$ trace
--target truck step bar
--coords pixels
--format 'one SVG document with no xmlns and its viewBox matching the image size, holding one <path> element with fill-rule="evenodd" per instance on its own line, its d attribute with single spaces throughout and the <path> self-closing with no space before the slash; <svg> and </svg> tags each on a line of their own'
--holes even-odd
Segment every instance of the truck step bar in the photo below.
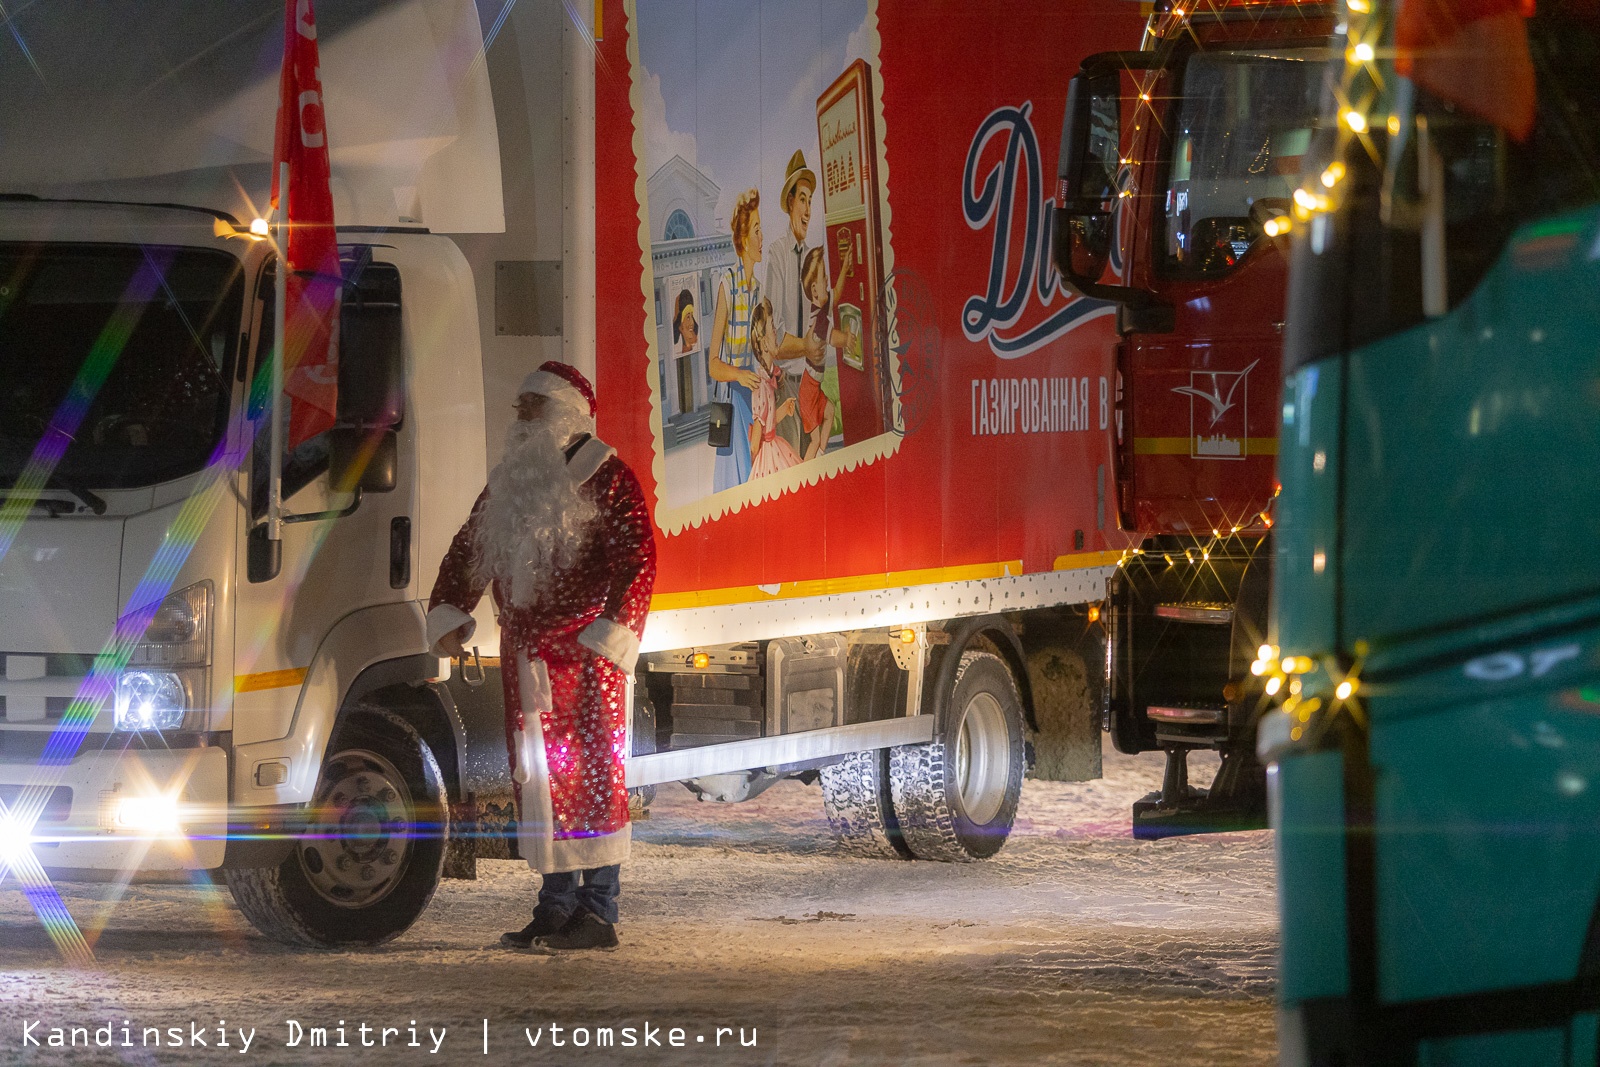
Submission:
<svg viewBox="0 0 1600 1067">
<path fill-rule="evenodd" d="M 853 724 L 844 726 L 631 757 L 627 763 L 626 779 L 628 788 L 686 780 L 716 774 L 791 764 L 872 749 L 930 742 L 933 738 L 933 715 L 915 716 Z"/>
</svg>

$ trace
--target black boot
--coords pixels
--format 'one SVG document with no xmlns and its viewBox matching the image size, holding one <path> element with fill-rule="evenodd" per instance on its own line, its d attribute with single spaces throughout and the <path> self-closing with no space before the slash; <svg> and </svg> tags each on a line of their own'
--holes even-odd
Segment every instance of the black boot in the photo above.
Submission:
<svg viewBox="0 0 1600 1067">
<path fill-rule="evenodd" d="M 573 950 L 599 948 L 614 948 L 619 944 L 614 925 L 605 921 L 586 909 L 580 909 L 557 931 L 537 938 L 537 946 L 558 950 Z"/>
<path fill-rule="evenodd" d="M 568 924 L 571 917 L 566 912 L 535 908 L 533 920 L 520 931 L 503 933 L 499 943 L 507 948 L 528 949 L 535 939 L 554 934 Z"/>
</svg>

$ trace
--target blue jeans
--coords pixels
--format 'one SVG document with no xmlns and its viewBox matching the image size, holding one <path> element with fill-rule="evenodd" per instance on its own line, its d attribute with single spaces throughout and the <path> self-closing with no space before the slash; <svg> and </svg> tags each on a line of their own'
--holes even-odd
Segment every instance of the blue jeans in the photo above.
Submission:
<svg viewBox="0 0 1600 1067">
<path fill-rule="evenodd" d="M 535 913 L 539 917 L 552 911 L 573 915 L 580 907 L 591 912 L 607 923 L 615 924 L 618 920 L 617 898 L 620 892 L 620 863 L 587 870 L 544 874 Z"/>
</svg>

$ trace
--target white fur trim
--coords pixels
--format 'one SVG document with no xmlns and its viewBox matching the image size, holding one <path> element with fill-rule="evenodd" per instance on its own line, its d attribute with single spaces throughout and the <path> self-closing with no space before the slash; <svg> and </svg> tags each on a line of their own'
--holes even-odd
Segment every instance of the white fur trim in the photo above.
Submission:
<svg viewBox="0 0 1600 1067">
<path fill-rule="evenodd" d="M 632 630 L 609 619 L 602 617 L 596 619 L 577 635 L 577 642 L 604 657 L 625 671 L 632 671 L 638 656 L 640 641 Z"/>
<path fill-rule="evenodd" d="M 555 374 L 541 370 L 536 370 L 525 377 L 519 390 L 519 396 L 532 393 L 544 396 L 573 408 L 586 417 L 591 417 L 587 398 L 578 389 L 565 379 Z"/>
<path fill-rule="evenodd" d="M 551 842 L 550 869 L 537 869 L 542 873 L 555 873 L 590 869 L 624 862 L 629 856 L 631 840 L 631 822 L 610 834 L 587 837 L 556 839 Z"/>
<path fill-rule="evenodd" d="M 571 459 L 567 461 L 567 468 L 574 481 L 582 485 L 595 475 L 603 464 L 612 456 L 616 455 L 616 450 L 596 437 L 592 436 L 581 445 Z"/>
<path fill-rule="evenodd" d="M 437 647 L 442 637 L 458 629 L 466 627 L 460 639 L 464 643 L 472 637 L 476 627 L 476 619 L 451 604 L 441 603 L 428 612 L 426 618 L 426 637 L 429 648 L 436 654 L 442 657 L 446 654 Z"/>
<path fill-rule="evenodd" d="M 514 757 L 513 779 L 519 784 L 521 804 L 518 813 L 518 852 L 535 871 L 553 871 L 551 852 L 554 839 L 554 820 L 548 765 L 542 726 L 542 711 L 550 707 L 552 698 L 547 669 L 542 659 L 519 654 L 516 658 L 523 728 L 513 733 Z"/>
</svg>

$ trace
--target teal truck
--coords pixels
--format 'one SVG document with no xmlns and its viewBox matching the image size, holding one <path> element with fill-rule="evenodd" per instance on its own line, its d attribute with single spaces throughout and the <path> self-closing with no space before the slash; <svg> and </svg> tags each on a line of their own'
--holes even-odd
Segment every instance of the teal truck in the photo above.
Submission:
<svg viewBox="0 0 1600 1067">
<path fill-rule="evenodd" d="M 1253 668 L 1274 696 L 1258 730 L 1279 854 L 1282 936 L 1280 1040 L 1283 1064 L 1596 1064 L 1600 998 L 1600 77 L 1600 13 L 1593 4 L 1559 3 L 1344 0 L 1345 52 L 1329 72 L 1326 105 L 1295 195 L 1280 448 L 1272 634 Z"/>
</svg>

